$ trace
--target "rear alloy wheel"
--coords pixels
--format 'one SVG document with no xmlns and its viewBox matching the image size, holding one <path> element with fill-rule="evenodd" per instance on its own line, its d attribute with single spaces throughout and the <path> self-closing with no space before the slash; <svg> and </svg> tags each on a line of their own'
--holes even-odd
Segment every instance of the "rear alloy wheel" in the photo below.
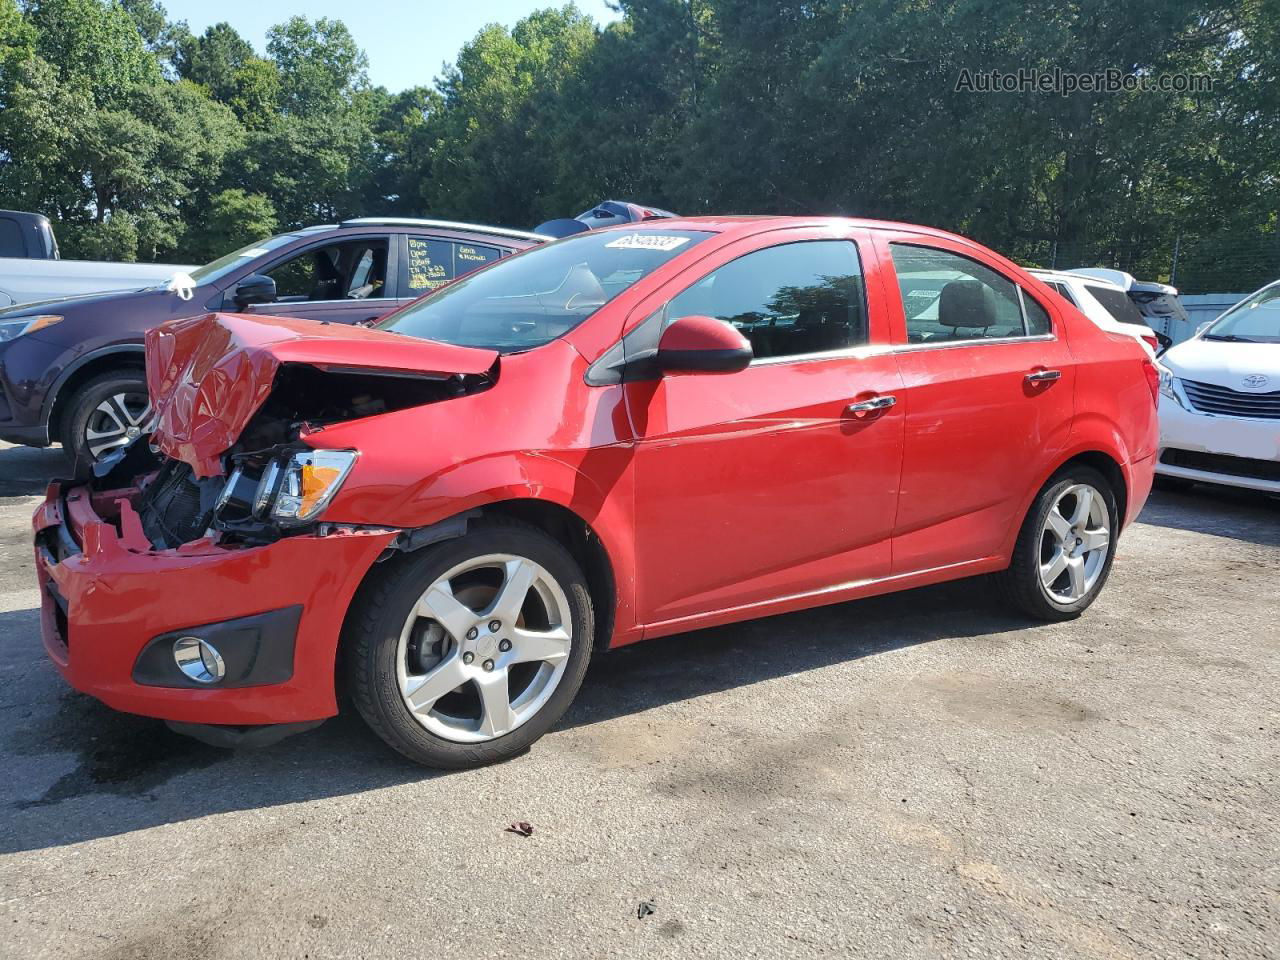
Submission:
<svg viewBox="0 0 1280 960">
<path fill-rule="evenodd" d="M 1038 496 L 1019 533 L 1009 568 L 998 576 L 1008 598 L 1023 611 L 1040 620 L 1064 620 L 1079 616 L 1096 598 L 1108 576 L 1114 555 L 1118 513 L 1114 492 L 1102 474 L 1085 466 L 1069 466 L 1049 481 Z"/>
<path fill-rule="evenodd" d="M 74 465 L 77 475 L 85 475 L 98 460 L 129 443 L 149 430 L 152 413 L 145 380 L 141 372 L 123 371 L 96 377 L 84 385 L 71 400 L 61 437 L 65 452 Z"/>
<path fill-rule="evenodd" d="M 475 766 L 508 758 L 535 741 L 565 712 L 580 685 L 591 652 L 592 614 L 584 577 L 564 547 L 538 529 L 502 521 L 411 556 L 363 593 L 348 623 L 348 672 L 358 708 L 374 730 L 393 747 L 420 764 L 450 768 Z"/>
</svg>

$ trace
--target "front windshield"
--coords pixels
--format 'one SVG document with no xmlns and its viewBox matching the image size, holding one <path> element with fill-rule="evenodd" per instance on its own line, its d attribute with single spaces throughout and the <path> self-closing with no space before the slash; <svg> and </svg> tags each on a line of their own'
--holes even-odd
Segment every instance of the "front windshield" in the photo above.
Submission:
<svg viewBox="0 0 1280 960">
<path fill-rule="evenodd" d="M 258 257 L 297 239 L 297 234 L 285 234 L 272 237 L 257 243 L 247 245 L 191 271 L 190 276 L 197 286 L 213 282 L 242 265 L 246 260 Z"/>
<path fill-rule="evenodd" d="M 448 285 L 384 319 L 377 328 L 410 336 L 464 346 L 480 347 L 511 353 L 534 348 L 566 334 L 641 278 L 711 235 L 707 232 L 682 230 L 609 230 L 573 236 L 537 247 Z"/>
<path fill-rule="evenodd" d="M 1224 314 L 1203 335 L 1202 339 L 1265 343 L 1280 343 L 1280 284 L 1272 284 L 1257 292 Z"/>
</svg>

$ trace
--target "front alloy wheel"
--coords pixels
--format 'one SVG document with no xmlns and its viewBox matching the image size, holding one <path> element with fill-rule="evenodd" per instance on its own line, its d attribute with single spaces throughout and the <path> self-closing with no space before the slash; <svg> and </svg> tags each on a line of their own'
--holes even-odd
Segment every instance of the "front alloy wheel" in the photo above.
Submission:
<svg viewBox="0 0 1280 960">
<path fill-rule="evenodd" d="M 505 759 L 527 748 L 558 720 L 575 697 L 590 659 L 594 615 L 585 578 L 567 549 L 543 531 L 515 521 L 490 517 L 472 526 L 466 535 L 431 546 L 378 569 L 362 589 L 347 618 L 343 641 L 346 674 L 358 709 L 377 734 L 407 757 L 429 766 L 452 768 L 476 766 Z"/>
<path fill-rule="evenodd" d="M 396 655 L 399 686 L 405 705 L 426 730 L 444 739 L 461 743 L 485 742 L 512 732 L 533 717 L 550 698 L 563 677 L 573 642 L 572 617 L 565 592 L 545 569 L 532 560 L 509 554 L 490 554 L 459 563 L 436 580 L 422 594 L 403 626 Z"/>
</svg>

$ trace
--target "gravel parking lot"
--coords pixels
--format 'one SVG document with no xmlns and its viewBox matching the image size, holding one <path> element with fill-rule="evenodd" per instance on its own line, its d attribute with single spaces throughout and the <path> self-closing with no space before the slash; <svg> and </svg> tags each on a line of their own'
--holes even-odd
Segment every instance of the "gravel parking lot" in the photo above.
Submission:
<svg viewBox="0 0 1280 960">
<path fill-rule="evenodd" d="M 500 767 L 442 776 L 407 765 L 348 714 L 262 752 L 227 753 L 174 735 L 157 722 L 117 714 L 65 689 L 43 657 L 28 542 L 29 516 L 59 455 L 0 447 L 0 936 L 10 957 L 586 957 L 687 956 L 1275 957 L 1280 954 L 1280 502 L 1223 490 L 1157 495 L 1124 539 L 1108 590 L 1081 621 L 1038 626 L 1005 614 L 974 580 L 651 642 L 599 659 L 567 719 L 528 754 Z M 534 826 L 529 838 L 503 830 L 515 820 Z"/>
</svg>

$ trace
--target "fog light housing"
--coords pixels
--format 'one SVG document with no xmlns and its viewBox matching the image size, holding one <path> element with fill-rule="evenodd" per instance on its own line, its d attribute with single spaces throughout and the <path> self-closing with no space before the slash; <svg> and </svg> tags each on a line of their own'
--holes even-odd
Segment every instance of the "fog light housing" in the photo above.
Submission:
<svg viewBox="0 0 1280 960">
<path fill-rule="evenodd" d="M 225 664 L 217 649 L 207 642 L 197 637 L 183 636 L 173 642 L 173 656 L 178 669 L 189 679 L 202 684 L 211 684 L 219 682 L 225 676 Z"/>
</svg>

